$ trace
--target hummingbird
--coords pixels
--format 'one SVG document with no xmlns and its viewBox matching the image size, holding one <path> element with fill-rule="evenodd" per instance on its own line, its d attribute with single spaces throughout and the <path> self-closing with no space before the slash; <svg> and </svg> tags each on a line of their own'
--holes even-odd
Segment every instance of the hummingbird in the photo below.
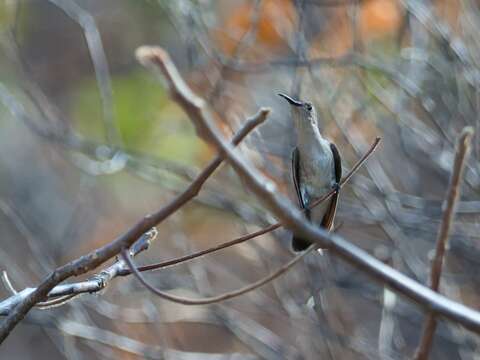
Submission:
<svg viewBox="0 0 480 360">
<path fill-rule="evenodd" d="M 292 107 L 292 115 L 297 134 L 297 145 L 293 150 L 291 168 L 293 182 L 300 207 L 304 210 L 308 220 L 328 230 L 333 228 L 340 188 L 339 184 L 342 174 L 341 158 L 336 146 L 324 138 L 319 130 L 316 111 L 313 105 L 309 102 L 296 100 L 285 94 L 277 94 L 287 100 Z M 302 251 L 308 248 L 311 243 L 307 240 L 293 235 L 292 242 L 293 251 Z M 309 208 L 312 203 L 332 190 L 337 190 L 330 198 L 313 208 Z"/>
</svg>

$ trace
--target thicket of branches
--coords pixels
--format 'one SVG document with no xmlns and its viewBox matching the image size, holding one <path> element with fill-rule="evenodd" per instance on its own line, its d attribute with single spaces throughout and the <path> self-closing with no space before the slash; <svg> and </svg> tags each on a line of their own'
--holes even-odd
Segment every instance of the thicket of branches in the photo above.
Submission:
<svg viewBox="0 0 480 360">
<path fill-rule="evenodd" d="M 471 359 L 478 352 L 480 325 L 478 308 L 479 168 L 479 68 L 477 58 L 480 9 L 475 1 L 360 0 L 166 1 L 151 2 L 139 13 L 138 4 L 64 0 L 16 1 L 4 5 L 6 18 L 1 29 L 0 125 L 2 129 L 0 162 L 2 247 L 0 257 L 5 287 L 0 305 L 0 354 L 18 354 L 26 341 L 26 324 L 35 324 L 36 337 L 46 337 L 66 358 L 137 356 L 149 358 L 242 358 L 423 359 Z M 340 148 L 345 168 L 336 231 L 332 235 L 307 223 L 291 198 L 290 152 L 296 140 L 288 109 L 275 95 L 279 91 L 312 101 L 320 112 L 321 131 Z M 69 54 L 67 45 L 37 47 L 32 29 L 49 29 L 44 19 L 69 19 L 55 29 L 80 34 L 85 64 Z M 120 89 L 117 78 L 135 72 L 141 72 L 140 97 L 155 99 L 155 113 L 132 100 L 135 116 L 122 121 Z M 79 109 L 82 76 L 76 70 L 92 75 L 99 117 L 86 119 L 89 110 Z M 303 254 L 291 255 L 289 240 L 291 230 L 315 243 Z M 159 155 L 154 144 L 168 141 L 165 132 L 189 132 L 188 142 L 172 143 Z M 162 32 L 147 24 L 129 37 L 127 25 L 144 20 L 149 24 L 162 23 Z M 195 165 L 177 160 L 180 147 L 194 153 Z M 107 12 L 125 28 L 114 26 L 105 19 Z M 166 125 L 162 132 L 152 125 L 156 118 Z M 318 245 L 328 248 L 323 255 L 311 251 Z M 163 46 L 140 46 L 149 41 Z"/>
</svg>

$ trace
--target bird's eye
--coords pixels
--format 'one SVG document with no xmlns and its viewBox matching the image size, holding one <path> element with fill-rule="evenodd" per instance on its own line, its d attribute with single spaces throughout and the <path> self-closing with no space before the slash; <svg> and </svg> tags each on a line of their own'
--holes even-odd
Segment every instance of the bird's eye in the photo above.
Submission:
<svg viewBox="0 0 480 360">
<path fill-rule="evenodd" d="M 307 102 L 305 106 L 308 111 L 311 111 L 312 109 L 312 105 L 308 103 Z"/>
</svg>

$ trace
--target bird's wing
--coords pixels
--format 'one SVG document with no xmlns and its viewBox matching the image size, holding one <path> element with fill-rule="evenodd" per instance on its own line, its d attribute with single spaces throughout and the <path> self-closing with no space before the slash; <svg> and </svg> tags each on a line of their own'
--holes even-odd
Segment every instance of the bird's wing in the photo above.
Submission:
<svg viewBox="0 0 480 360">
<path fill-rule="evenodd" d="M 333 226 L 333 224 L 336 212 L 337 204 L 338 202 L 339 192 L 332 195 L 329 206 L 323 218 L 322 219 L 321 226 L 329 231 Z M 330 147 L 333 155 L 335 176 L 335 180 L 338 184 L 341 181 L 342 173 L 341 157 L 340 156 L 338 150 L 334 144 L 330 142 Z"/>
<path fill-rule="evenodd" d="M 293 182 L 299 203 L 301 208 L 304 209 L 306 208 L 306 199 L 303 199 L 302 193 L 300 187 L 300 162 L 299 155 L 300 155 L 297 147 L 296 146 L 293 150 L 292 155 L 292 172 Z"/>
<path fill-rule="evenodd" d="M 308 220 L 310 220 L 310 209 L 306 208 L 307 206 L 306 199 L 303 198 L 302 193 L 300 187 L 300 165 L 299 152 L 297 147 L 295 147 L 292 153 L 292 171 L 293 181 L 296 192 L 301 209 L 305 209 L 305 214 Z M 306 249 L 310 246 L 310 242 L 301 238 L 297 237 L 293 234 L 292 241 L 292 247 L 294 251 L 302 251 Z"/>
<path fill-rule="evenodd" d="M 330 143 L 330 147 L 332 151 L 334 162 L 335 177 L 335 181 L 339 184 L 341 180 L 342 176 L 342 169 L 341 158 L 337 148 L 333 143 Z"/>
</svg>

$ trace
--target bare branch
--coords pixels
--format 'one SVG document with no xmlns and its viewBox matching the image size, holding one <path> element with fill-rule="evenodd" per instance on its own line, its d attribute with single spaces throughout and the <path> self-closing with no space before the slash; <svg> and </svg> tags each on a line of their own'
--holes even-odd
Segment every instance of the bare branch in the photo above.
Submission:
<svg viewBox="0 0 480 360">
<path fill-rule="evenodd" d="M 463 178 L 464 169 L 470 148 L 471 139 L 474 132 L 471 127 L 465 127 L 458 139 L 456 155 L 453 166 L 453 170 L 446 196 L 446 206 L 443 215 L 436 243 L 435 255 L 431 266 L 430 279 L 430 286 L 432 290 L 437 291 L 439 290 L 440 279 L 447 245 L 455 215 L 457 205 L 460 195 L 461 182 Z M 434 313 L 429 313 L 426 318 L 420 342 L 415 355 L 415 360 L 424 360 L 428 359 L 436 328 L 436 322 Z"/>
<path fill-rule="evenodd" d="M 110 281 L 118 276 L 121 276 L 126 267 L 123 261 L 116 261 L 115 263 L 88 279 L 84 281 L 74 283 L 58 285 L 53 288 L 47 295 L 47 301 L 38 302 L 34 305 L 41 309 L 45 309 L 54 306 L 60 306 L 77 296 L 86 293 L 92 293 L 100 291 L 107 287 Z M 5 300 L 0 303 L 0 315 L 7 315 L 20 303 L 25 300 L 28 295 L 35 291 L 35 288 L 26 288 L 19 292 L 13 287 L 9 280 L 7 273 L 4 270 L 2 278 L 7 288 L 12 292 L 13 296 Z M 158 231 L 154 228 L 140 237 L 140 239 L 133 244 L 129 251 L 132 257 L 148 249 L 150 245 L 155 239 Z"/>
<path fill-rule="evenodd" d="M 414 301 L 426 309 L 450 320 L 455 321 L 473 331 L 480 332 L 480 313 L 466 306 L 440 295 L 378 260 L 366 252 L 336 235 L 332 234 L 305 221 L 299 210 L 277 192 L 276 186 L 237 154 L 234 150 L 223 138 L 210 115 L 203 110 L 203 101 L 195 95 L 192 96 L 191 90 L 185 89 L 186 85 L 167 54 L 163 49 L 152 47 L 143 47 L 137 50 L 137 55 L 143 64 L 154 65 L 162 71 L 169 85 L 174 98 L 177 102 L 188 114 L 196 125 L 197 129 L 202 129 L 202 135 L 206 137 L 216 145 L 223 152 L 230 163 L 251 189 L 285 225 L 299 235 L 330 251 L 377 280 Z"/>
<path fill-rule="evenodd" d="M 59 283 L 72 276 L 76 276 L 92 270 L 119 253 L 123 249 L 128 248 L 147 231 L 168 217 L 197 195 L 205 181 L 209 178 L 222 162 L 224 156 L 220 153 L 194 180 L 187 189 L 174 198 L 171 202 L 154 213 L 146 216 L 113 241 L 73 261 L 54 270 L 38 287 L 31 291 L 24 290 L 17 295 L 22 294 L 23 298 L 12 310 L 0 326 L 0 345 L 13 329 L 24 317 L 33 306 L 47 298 L 50 291 Z M 265 121 L 269 113 L 270 109 L 261 109 L 256 115 L 249 119 L 233 138 L 233 144 L 237 144 L 251 131 L 257 126 Z M 0 304 L 9 307 L 10 298 Z"/>
</svg>

